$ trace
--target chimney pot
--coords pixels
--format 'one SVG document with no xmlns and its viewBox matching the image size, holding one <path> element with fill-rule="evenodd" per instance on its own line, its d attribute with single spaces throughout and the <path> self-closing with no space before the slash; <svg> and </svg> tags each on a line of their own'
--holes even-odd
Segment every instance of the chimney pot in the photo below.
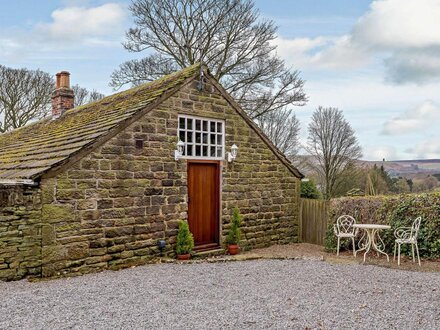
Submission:
<svg viewBox="0 0 440 330">
<path fill-rule="evenodd" d="M 58 73 L 56 75 L 56 88 L 60 88 L 60 85 L 61 75 L 62 74 Z"/>
<path fill-rule="evenodd" d="M 58 118 L 66 111 L 74 107 L 74 93 L 70 86 L 70 73 L 66 71 L 62 71 L 56 74 L 56 88 L 52 94 L 52 115 L 54 119 Z"/>
<path fill-rule="evenodd" d="M 66 71 L 63 71 L 59 73 L 60 77 L 60 88 L 70 88 L 70 73 Z"/>
</svg>

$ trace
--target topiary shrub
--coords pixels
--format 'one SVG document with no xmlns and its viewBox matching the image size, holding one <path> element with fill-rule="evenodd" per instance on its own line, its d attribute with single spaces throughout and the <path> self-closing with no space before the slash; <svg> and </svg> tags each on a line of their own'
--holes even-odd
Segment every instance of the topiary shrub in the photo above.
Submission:
<svg viewBox="0 0 440 330">
<path fill-rule="evenodd" d="M 179 255 L 187 254 L 191 253 L 194 247 L 194 241 L 193 236 L 189 229 L 189 227 L 186 221 L 180 220 L 179 225 L 176 246 L 176 253 Z"/>
<path fill-rule="evenodd" d="M 383 239 L 388 253 L 393 253 L 394 245 L 394 230 L 398 227 L 405 226 L 410 227 L 413 221 L 416 217 L 421 216 L 422 220 L 418 238 L 418 246 L 421 257 L 430 258 L 440 258 L 440 193 L 427 193 L 423 194 L 413 194 L 394 196 L 375 196 L 346 198 L 340 198 L 332 200 L 330 205 L 329 226 L 326 235 L 325 246 L 328 251 L 336 251 L 336 240 L 333 231 L 333 225 L 339 216 L 345 214 L 352 215 L 358 223 L 368 223 L 387 224 L 391 226 L 391 230 L 384 230 L 380 231 L 381 238 Z M 411 254 L 411 246 L 406 244 L 402 246 L 401 252 L 407 254 Z M 341 241 L 341 249 L 349 247 L 349 242 Z"/>
<path fill-rule="evenodd" d="M 226 238 L 226 243 L 230 245 L 236 245 L 239 243 L 241 236 L 240 228 L 242 220 L 241 216 L 237 207 L 236 206 L 233 210 L 233 214 L 230 228 L 228 234 Z"/>
</svg>

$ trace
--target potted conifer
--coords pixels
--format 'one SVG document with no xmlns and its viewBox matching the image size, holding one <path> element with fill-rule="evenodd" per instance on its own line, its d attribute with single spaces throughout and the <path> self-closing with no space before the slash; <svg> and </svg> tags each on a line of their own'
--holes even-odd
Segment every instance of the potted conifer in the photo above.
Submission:
<svg viewBox="0 0 440 330">
<path fill-rule="evenodd" d="M 233 211 L 233 214 L 230 229 L 226 238 L 226 242 L 228 246 L 228 251 L 230 255 L 234 255 L 238 253 L 239 249 L 238 243 L 239 243 L 241 235 L 240 230 L 241 220 L 241 216 L 237 207 L 235 207 Z"/>
<path fill-rule="evenodd" d="M 189 260 L 194 246 L 194 241 L 193 236 L 189 229 L 189 227 L 186 221 L 180 220 L 179 225 L 176 246 L 176 252 L 178 260 Z"/>
</svg>

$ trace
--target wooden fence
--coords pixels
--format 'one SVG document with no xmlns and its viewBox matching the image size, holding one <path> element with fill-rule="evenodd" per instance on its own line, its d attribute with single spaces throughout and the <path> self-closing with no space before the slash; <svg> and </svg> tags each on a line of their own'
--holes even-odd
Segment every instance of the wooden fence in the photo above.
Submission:
<svg viewBox="0 0 440 330">
<path fill-rule="evenodd" d="M 328 221 L 329 203 L 328 201 L 309 199 L 300 199 L 300 224 L 301 238 L 302 242 L 321 245 L 325 245 L 324 244 Z"/>
</svg>

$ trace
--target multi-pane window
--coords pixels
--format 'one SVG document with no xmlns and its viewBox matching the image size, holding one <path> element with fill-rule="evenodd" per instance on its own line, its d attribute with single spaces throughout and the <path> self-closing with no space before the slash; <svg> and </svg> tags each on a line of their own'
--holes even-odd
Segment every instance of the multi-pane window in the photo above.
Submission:
<svg viewBox="0 0 440 330">
<path fill-rule="evenodd" d="M 183 157 L 190 158 L 209 158 L 222 159 L 224 156 L 224 122 L 220 120 L 217 120 L 187 116 L 179 116 L 178 136 L 180 141 L 184 142 L 185 146 L 184 145 Z"/>
</svg>

